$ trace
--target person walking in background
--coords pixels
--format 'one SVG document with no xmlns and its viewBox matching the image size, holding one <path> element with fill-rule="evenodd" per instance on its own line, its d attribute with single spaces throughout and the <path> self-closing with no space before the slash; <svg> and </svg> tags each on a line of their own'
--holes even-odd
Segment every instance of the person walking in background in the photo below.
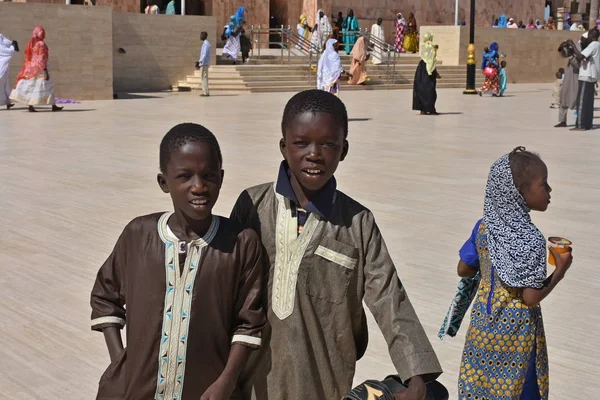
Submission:
<svg viewBox="0 0 600 400">
<path fill-rule="evenodd" d="M 10 95 L 9 70 L 10 61 L 15 52 L 19 51 L 18 43 L 16 41 L 12 41 L 0 34 L 0 106 L 6 106 L 7 111 L 15 105 L 9 99 Z"/>
<path fill-rule="evenodd" d="M 595 94 L 595 88 L 600 72 L 600 43 L 598 42 L 599 34 L 598 29 L 592 29 L 587 34 L 587 46 L 582 50 L 580 55 L 581 65 L 579 72 L 579 85 L 577 101 L 577 115 L 576 126 L 573 130 L 579 131 L 592 129 L 593 125 L 594 100 Z"/>
<path fill-rule="evenodd" d="M 252 44 L 250 38 L 246 35 L 246 31 L 242 28 L 240 35 L 240 44 L 242 56 L 242 63 L 246 63 L 249 58 L 249 54 L 251 49 L 252 49 Z"/>
<path fill-rule="evenodd" d="M 338 42 L 336 45 L 336 51 L 337 51 L 339 44 L 343 42 L 342 29 L 343 31 L 343 25 L 344 19 L 343 14 L 340 10 L 338 13 L 337 19 L 335 21 L 334 34 L 334 38 L 336 38 Z"/>
<path fill-rule="evenodd" d="M 423 35 L 423 42 L 421 46 L 421 59 L 415 73 L 413 88 L 413 110 L 420 111 L 420 115 L 438 115 L 435 105 L 437 98 L 436 86 L 437 81 L 440 77 L 436 69 L 437 63 L 437 55 L 438 45 L 433 43 L 434 35 L 428 32 Z"/>
<path fill-rule="evenodd" d="M 375 39 L 372 43 L 373 49 L 372 56 L 373 56 L 371 61 L 375 65 L 382 64 L 384 55 L 383 50 L 384 52 L 383 46 L 386 46 L 384 31 L 382 24 L 383 21 L 382 18 L 378 18 L 376 24 L 373 24 L 371 28 L 371 37 Z"/>
<path fill-rule="evenodd" d="M 366 64 L 369 58 L 367 47 L 364 36 L 360 36 L 356 42 L 351 52 L 352 60 L 351 67 L 349 72 L 350 78 L 348 83 L 352 85 L 363 84 L 369 79 L 367 73 Z"/>
<path fill-rule="evenodd" d="M 503 97 L 505 90 L 506 92 L 507 86 L 507 75 L 506 68 L 507 64 L 504 60 L 500 62 L 499 79 L 499 92 L 498 97 Z"/>
<path fill-rule="evenodd" d="M 572 40 L 567 40 L 562 42 L 558 49 L 562 57 L 568 58 L 567 66 L 565 70 L 559 96 L 559 123 L 554 126 L 558 128 L 567 126 L 567 121 L 568 109 L 576 109 L 578 89 L 578 80 L 580 65 L 579 56 L 580 58 L 580 49 L 579 44 L 574 43 Z"/>
<path fill-rule="evenodd" d="M 349 9 L 346 17 L 344 20 L 342 28 L 343 36 L 343 40 L 345 47 L 346 54 L 350 54 L 357 39 L 356 33 L 360 30 L 360 26 L 356 17 L 355 17 L 353 9 Z"/>
<path fill-rule="evenodd" d="M 159 8 L 156 4 L 156 0 L 149 0 L 147 4 L 148 4 L 146 8 L 145 9 L 145 14 L 160 14 L 160 12 Z"/>
<path fill-rule="evenodd" d="M 44 40 L 46 35 L 44 28 L 41 25 L 34 28 L 32 36 L 27 45 L 23 67 L 17 77 L 17 83 L 10 95 L 10 99 L 15 102 L 29 105 L 29 112 L 36 112 L 35 105 L 52 105 L 52 112 L 60 111 L 64 108 L 56 106 L 54 91 L 54 82 L 49 74 L 48 67 L 49 50 Z"/>
<path fill-rule="evenodd" d="M 555 74 L 555 80 L 553 92 L 552 102 L 550 106 L 550 108 L 559 108 L 560 102 L 560 93 L 563 82 L 564 72 L 565 72 L 563 68 L 559 68 L 559 69 Z"/>
<path fill-rule="evenodd" d="M 329 39 L 326 44 L 326 48 L 319 60 L 317 74 L 317 89 L 326 91 L 335 95 L 338 96 L 339 92 L 339 80 L 343 72 L 343 68 L 340 57 L 335 47 L 337 40 L 335 39 Z"/>
<path fill-rule="evenodd" d="M 404 46 L 404 39 L 407 22 L 402 13 L 398 13 L 394 22 L 396 31 L 395 38 L 395 47 L 398 52 L 402 53 L 405 51 Z"/>
<path fill-rule="evenodd" d="M 202 91 L 201 97 L 207 97 L 210 95 L 208 77 L 209 79 L 209 70 L 211 59 L 211 44 L 207 38 L 208 36 L 206 31 L 202 31 L 200 37 L 203 42 L 201 49 L 200 56 L 198 63 L 199 67 L 201 71 Z"/>
<path fill-rule="evenodd" d="M 319 52 L 322 50 L 326 42 L 330 37 L 333 31 L 332 27 L 328 18 L 322 9 L 319 9 L 317 13 L 316 20 L 317 20 L 316 25 L 314 29 L 313 34 L 311 41 L 319 50 Z"/>
<path fill-rule="evenodd" d="M 297 25 L 297 31 L 300 39 L 297 47 L 302 48 L 306 47 L 310 41 L 310 37 L 312 30 L 308 23 L 307 16 L 306 14 L 302 14 L 299 19 L 299 23 Z"/>
<path fill-rule="evenodd" d="M 413 12 L 410 12 L 408 18 L 407 26 L 406 27 L 404 37 L 404 51 L 411 53 L 416 53 L 418 50 L 418 41 L 417 37 L 418 29 L 417 21 Z"/>
<path fill-rule="evenodd" d="M 172 0 L 168 3 L 165 14 L 168 15 L 174 15 L 176 14 L 175 1 L 176 0 Z"/>
<path fill-rule="evenodd" d="M 485 76 L 484 84 L 483 84 L 478 92 L 481 97 L 484 92 L 491 92 L 495 97 L 499 92 L 499 79 L 498 70 L 500 66 L 499 61 L 499 45 L 494 41 L 488 48 L 484 49 L 481 68 Z"/>
</svg>

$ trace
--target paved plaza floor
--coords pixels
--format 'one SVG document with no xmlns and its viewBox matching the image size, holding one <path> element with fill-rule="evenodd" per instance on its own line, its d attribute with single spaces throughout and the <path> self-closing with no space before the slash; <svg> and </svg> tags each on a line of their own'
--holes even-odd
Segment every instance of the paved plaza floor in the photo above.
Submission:
<svg viewBox="0 0 600 400">
<path fill-rule="evenodd" d="M 115 101 L 92 101 L 66 106 L 64 113 L 29 113 L 23 108 L 0 112 L 0 211 L 4 228 L 0 234 L 0 341 L 0 398 L 80 400 L 94 398 L 98 380 L 109 362 L 102 335 L 89 330 L 89 293 L 96 274 L 126 223 L 135 216 L 170 209 L 170 198 L 161 192 L 156 182 L 159 142 L 168 129 L 180 122 L 198 122 L 215 132 L 222 146 L 226 176 L 216 212 L 227 216 L 238 194 L 246 187 L 275 179 L 281 157 L 278 148 L 282 110 L 292 93 L 224 95 L 200 98 L 197 93 L 142 94 Z M 489 167 L 494 160 L 520 144 L 540 153 L 548 165 L 553 198 L 548 212 L 532 214 L 535 222 L 546 236 L 561 235 L 574 241 L 574 264 L 565 279 L 543 304 L 550 359 L 551 399 L 596 399 L 600 356 L 597 334 L 600 330 L 600 278 L 595 255 L 600 223 L 600 130 L 577 132 L 554 128 L 558 111 L 549 109 L 552 85 L 512 85 L 505 98 L 463 96 L 460 90 L 439 90 L 438 110 L 444 114 L 436 117 L 420 116 L 411 111 L 411 91 L 341 92 L 350 114 L 349 155 L 336 174 L 340 189 L 370 208 L 378 221 L 401 278 L 446 372 L 440 378 L 456 399 L 456 384 L 467 319 L 458 337 L 441 342 L 435 337 L 456 289 L 458 252 L 482 212 L 484 190 Z M 369 350 L 357 366 L 356 383 L 394 373 L 385 342 L 371 317 Z"/>
</svg>

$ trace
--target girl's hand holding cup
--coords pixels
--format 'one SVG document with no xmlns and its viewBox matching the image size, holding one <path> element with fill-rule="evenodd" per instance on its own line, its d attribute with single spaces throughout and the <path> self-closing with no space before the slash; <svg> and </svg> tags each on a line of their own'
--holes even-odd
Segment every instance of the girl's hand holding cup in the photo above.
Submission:
<svg viewBox="0 0 600 400">
<path fill-rule="evenodd" d="M 573 258 L 572 254 L 571 241 L 567 239 L 558 237 L 551 237 L 548 239 L 549 243 L 549 250 L 548 263 L 552 265 L 556 266 L 556 271 L 565 274 L 570 267 L 572 263 Z"/>
</svg>

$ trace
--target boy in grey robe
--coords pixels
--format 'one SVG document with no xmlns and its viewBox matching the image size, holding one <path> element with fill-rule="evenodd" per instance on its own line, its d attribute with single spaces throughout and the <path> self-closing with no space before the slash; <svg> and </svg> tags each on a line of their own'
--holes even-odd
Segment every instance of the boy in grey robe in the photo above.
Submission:
<svg viewBox="0 0 600 400">
<path fill-rule="evenodd" d="M 284 160 L 281 164 L 277 181 L 250 188 L 241 193 L 230 217 L 259 232 L 265 250 L 268 278 L 264 300 L 270 327 L 265 329 L 263 350 L 253 353 L 242 378 L 244 397 L 261 400 L 339 399 L 351 389 L 356 362 L 366 351 L 368 336 L 363 300 L 372 312 L 388 344 L 390 356 L 402 380 L 409 383 L 409 389 L 398 394 L 397 399 L 422 400 L 425 392 L 425 382 L 436 378 L 442 371 L 435 354 L 409 300 L 372 214 L 369 210 L 337 189 L 333 174 L 348 152 L 348 119 L 345 105 L 335 96 L 324 91 L 312 90 L 299 93 L 288 102 L 283 115 L 280 147 Z"/>
</svg>

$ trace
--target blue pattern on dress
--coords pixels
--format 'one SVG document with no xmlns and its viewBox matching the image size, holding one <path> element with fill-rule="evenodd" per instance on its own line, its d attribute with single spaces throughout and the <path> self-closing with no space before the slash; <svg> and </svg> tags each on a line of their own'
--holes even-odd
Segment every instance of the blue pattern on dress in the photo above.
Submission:
<svg viewBox="0 0 600 400">
<path fill-rule="evenodd" d="M 541 309 L 539 305 L 531 308 L 525 305 L 518 289 L 510 287 L 501 281 L 492 265 L 487 243 L 487 227 L 483 221 L 479 225 L 475 241 L 467 241 L 466 245 L 473 243 L 479 256 L 481 279 L 471 312 L 471 320 L 467 335 L 460 368 L 458 385 L 459 399 L 480 400 L 547 400 L 549 387 L 547 351 Z M 534 393 L 522 394 L 524 386 L 532 388 Z M 535 373 L 527 374 L 530 363 L 535 366 Z M 526 375 L 532 379 L 525 386 Z"/>
</svg>

